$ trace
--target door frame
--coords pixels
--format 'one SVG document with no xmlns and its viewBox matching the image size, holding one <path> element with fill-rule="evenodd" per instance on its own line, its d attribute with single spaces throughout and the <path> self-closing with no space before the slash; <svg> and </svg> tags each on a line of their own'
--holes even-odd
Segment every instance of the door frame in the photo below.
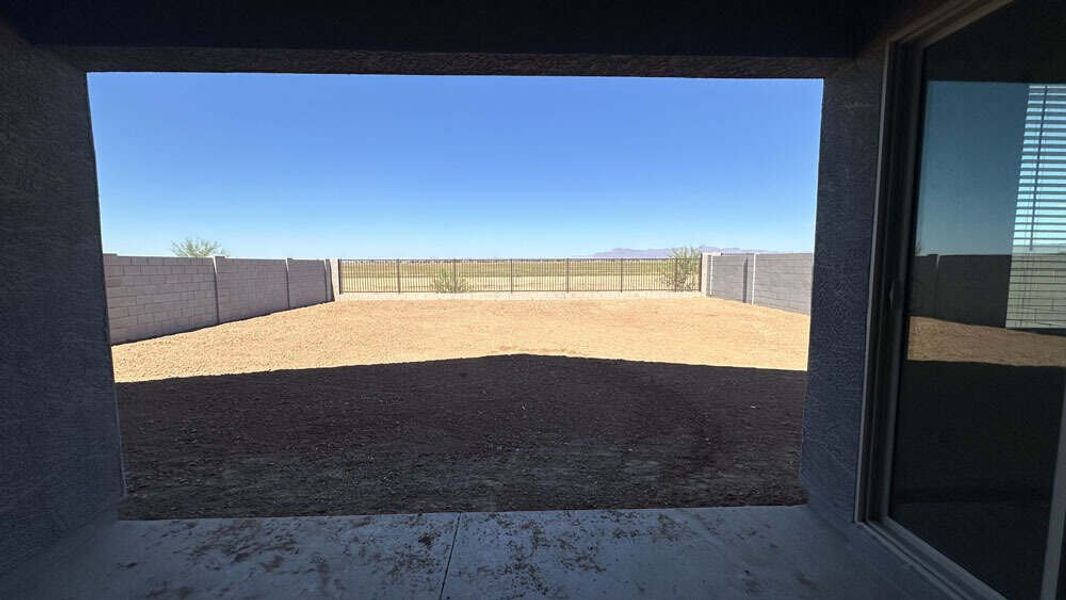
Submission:
<svg viewBox="0 0 1066 600">
<path fill-rule="evenodd" d="M 923 72 L 925 48 L 1011 3 L 1014 0 L 960 0 L 946 5 L 896 32 L 887 40 L 882 88 L 882 106 L 873 249 L 871 261 L 865 380 L 854 520 L 876 539 L 934 583 L 950 597 L 1004 600 L 1003 596 L 888 516 L 888 510 L 900 368 L 907 341 L 904 313 L 911 250 L 913 241 L 924 101 Z"/>
</svg>

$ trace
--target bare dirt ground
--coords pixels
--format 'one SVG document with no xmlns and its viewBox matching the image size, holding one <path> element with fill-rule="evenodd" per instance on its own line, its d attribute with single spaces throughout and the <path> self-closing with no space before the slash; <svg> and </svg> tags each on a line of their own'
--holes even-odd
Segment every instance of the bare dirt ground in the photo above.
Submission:
<svg viewBox="0 0 1066 600">
<path fill-rule="evenodd" d="M 796 477 L 805 374 L 801 372 L 519 355 L 433 362 L 312 369 L 120 384 L 119 397 L 127 461 L 129 496 L 122 513 L 129 518 L 153 518 L 348 514 L 770 504 L 794 504 L 804 500 Z"/>
<path fill-rule="evenodd" d="M 1009 330 L 1003 328 L 957 323 L 925 317 L 911 317 L 909 321 L 908 359 L 918 361 L 966 362 L 1018 366 L 1049 366 L 1066 367 L 1066 336 Z"/>
<path fill-rule="evenodd" d="M 157 518 L 732 505 L 802 503 L 797 471 L 805 374 L 806 322 L 805 316 L 702 298 L 673 300 L 555 301 L 344 302 L 318 306 L 114 348 L 129 493 L 122 511 L 126 518 Z M 582 355 L 610 355 L 614 360 L 578 358 Z M 744 367 L 710 366 L 711 360 Z"/>
<path fill-rule="evenodd" d="M 349 301 L 325 304 L 114 347 L 113 353 L 116 381 L 128 381 L 294 369 L 463 358 L 520 353 L 688 364 L 806 370 L 809 321 L 808 316 L 718 299 L 691 297 L 678 299 L 548 300 Z"/>
</svg>

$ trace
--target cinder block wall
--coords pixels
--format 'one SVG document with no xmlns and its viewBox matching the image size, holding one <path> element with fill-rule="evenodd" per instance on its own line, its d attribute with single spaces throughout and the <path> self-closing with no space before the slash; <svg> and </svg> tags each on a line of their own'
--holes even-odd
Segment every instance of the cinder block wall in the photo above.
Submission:
<svg viewBox="0 0 1066 600">
<path fill-rule="evenodd" d="M 289 308 L 286 261 L 281 259 L 243 259 L 237 260 L 220 257 L 215 257 L 215 265 L 218 276 L 218 309 L 220 323 L 267 314 Z"/>
<path fill-rule="evenodd" d="M 108 337 L 94 155 L 85 75 L 45 51 L 31 47 L 0 20 L 0 207 L 0 276 L 4 286 L 0 298 L 0 575 L 6 574 L 77 529 L 102 519 L 114 518 L 116 505 L 123 493 L 120 443 Z"/>
<path fill-rule="evenodd" d="M 334 300 L 333 285 L 328 262 L 323 260 L 198 258 L 129 256 L 105 254 L 104 263 L 111 343 L 115 344 L 175 333 Z"/>
<path fill-rule="evenodd" d="M 154 257 L 122 256 L 104 254 L 104 267 L 112 344 L 199 328 L 218 323 L 214 266 L 211 258 Z"/>
<path fill-rule="evenodd" d="M 752 291 L 753 296 L 751 300 L 754 304 L 794 312 L 810 314 L 813 262 L 813 253 L 764 254 L 760 253 L 754 260 Z"/>
<path fill-rule="evenodd" d="M 911 263 L 912 282 L 908 300 L 909 313 L 913 314 L 970 324 L 1003 327 L 1007 321 L 1012 255 L 951 255 L 939 256 L 934 254 L 917 257 Z"/>
<path fill-rule="evenodd" d="M 704 270 L 709 273 L 709 280 L 703 292 L 709 296 L 733 300 L 795 312 L 810 314 L 813 261 L 813 253 L 749 253 L 745 254 L 704 254 Z"/>
<path fill-rule="evenodd" d="M 290 309 L 330 301 L 329 292 L 330 279 L 326 262 L 321 260 L 305 260 L 287 259 L 289 300 Z"/>
<path fill-rule="evenodd" d="M 729 254 L 725 255 L 714 256 L 711 261 L 711 273 L 710 292 L 713 297 L 735 300 L 746 302 L 750 301 L 752 266 L 752 254 Z"/>
</svg>

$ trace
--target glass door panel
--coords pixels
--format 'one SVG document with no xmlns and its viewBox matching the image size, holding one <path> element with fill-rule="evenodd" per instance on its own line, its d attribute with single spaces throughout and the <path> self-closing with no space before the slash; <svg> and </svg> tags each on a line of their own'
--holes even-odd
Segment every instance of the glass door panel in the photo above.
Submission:
<svg viewBox="0 0 1066 600">
<path fill-rule="evenodd" d="M 1059 4 L 1021 1 L 1000 10 L 930 46 L 925 52 L 922 115 L 912 250 L 908 271 L 903 352 L 899 376 L 888 517 L 1007 598 L 1040 598 L 1049 543 L 1059 548 L 1061 536 L 1049 538 L 1066 384 L 1066 58 L 1066 24 Z"/>
</svg>

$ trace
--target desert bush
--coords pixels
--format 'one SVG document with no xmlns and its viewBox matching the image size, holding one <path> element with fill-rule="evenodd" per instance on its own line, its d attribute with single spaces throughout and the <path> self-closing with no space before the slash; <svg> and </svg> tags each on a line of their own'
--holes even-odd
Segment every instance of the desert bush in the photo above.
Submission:
<svg viewBox="0 0 1066 600">
<path fill-rule="evenodd" d="M 171 245 L 171 251 L 175 256 L 184 257 L 200 257 L 225 256 L 226 252 L 219 242 L 207 240 L 199 238 L 188 237 L 179 242 L 173 242 Z"/>
<path fill-rule="evenodd" d="M 467 292 L 469 288 L 468 284 L 465 278 L 461 277 L 452 269 L 442 268 L 438 272 L 433 281 L 434 290 L 438 293 L 460 293 Z"/>
<path fill-rule="evenodd" d="M 680 247 L 672 250 L 669 259 L 661 268 L 660 278 L 664 285 L 674 291 L 694 291 L 699 289 L 699 280 L 700 264 L 702 257 L 700 250 L 695 247 Z"/>
</svg>

